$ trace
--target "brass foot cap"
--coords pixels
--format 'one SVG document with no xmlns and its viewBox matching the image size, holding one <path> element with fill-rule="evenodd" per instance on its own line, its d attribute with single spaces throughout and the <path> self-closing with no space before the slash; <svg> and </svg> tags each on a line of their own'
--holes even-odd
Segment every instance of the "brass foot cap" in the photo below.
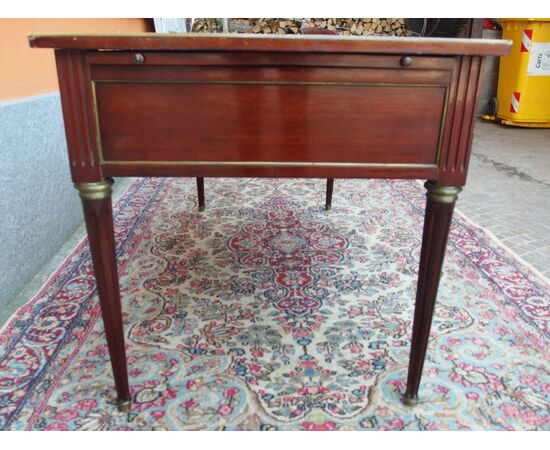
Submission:
<svg viewBox="0 0 550 450">
<path fill-rule="evenodd" d="M 121 412 L 125 413 L 130 411 L 131 407 L 131 400 L 119 400 L 117 403 L 117 408 L 119 412 Z"/>
<path fill-rule="evenodd" d="M 410 397 L 403 395 L 401 399 L 402 403 L 407 406 L 412 407 L 416 406 L 419 402 L 419 400 L 417 396 L 413 397 Z"/>
<path fill-rule="evenodd" d="M 201 206 L 198 208 L 199 212 L 203 212 L 205 209 L 205 207 L 203 206 Z"/>
<path fill-rule="evenodd" d="M 325 208 L 326 211 L 330 211 L 332 209 L 331 206 L 332 205 L 327 205 Z"/>
</svg>

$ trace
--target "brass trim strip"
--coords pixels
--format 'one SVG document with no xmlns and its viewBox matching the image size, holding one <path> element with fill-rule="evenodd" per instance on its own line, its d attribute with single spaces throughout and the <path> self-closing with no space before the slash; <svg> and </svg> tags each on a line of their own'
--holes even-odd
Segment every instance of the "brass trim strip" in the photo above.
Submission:
<svg viewBox="0 0 550 450">
<path fill-rule="evenodd" d="M 91 80 L 92 97 L 94 113 L 94 117 L 96 128 L 96 142 L 99 155 L 99 164 L 101 165 L 103 162 L 103 152 L 101 135 L 98 109 L 97 102 L 96 85 L 95 81 Z"/>
<path fill-rule="evenodd" d="M 437 147 L 435 159 L 435 164 L 439 167 L 440 163 L 440 159 L 442 151 L 442 146 L 444 137 L 445 125 L 447 115 L 449 100 L 449 96 L 450 86 L 445 84 L 445 92 L 443 109 L 443 113 L 441 118 L 440 125 Z"/>
<path fill-rule="evenodd" d="M 244 81 L 222 80 L 133 80 L 111 79 L 95 79 L 91 82 L 96 83 L 141 84 L 209 84 L 232 85 L 295 85 L 299 86 L 303 85 L 322 86 L 341 86 L 362 87 L 375 86 L 398 87 L 448 87 L 448 84 L 442 83 L 395 83 L 373 82 L 365 83 L 343 82 L 309 82 L 295 81 L 291 82 L 279 81 Z"/>
<path fill-rule="evenodd" d="M 394 167 L 398 168 L 402 167 L 421 168 L 437 168 L 436 164 L 426 163 L 367 163 L 345 162 L 299 162 L 259 161 L 182 161 L 178 160 L 174 161 L 168 161 L 164 160 L 160 161 L 152 160 L 108 160 L 101 163 L 104 165 L 163 165 L 186 166 L 252 166 L 275 167 Z"/>
</svg>

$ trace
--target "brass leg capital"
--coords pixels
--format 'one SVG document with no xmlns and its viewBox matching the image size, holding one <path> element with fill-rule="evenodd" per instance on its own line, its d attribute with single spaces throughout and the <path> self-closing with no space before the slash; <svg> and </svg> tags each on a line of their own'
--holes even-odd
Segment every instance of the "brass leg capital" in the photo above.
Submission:
<svg viewBox="0 0 550 450">
<path fill-rule="evenodd" d="M 429 200 L 439 203 L 444 203 L 451 204 L 456 202 L 459 193 L 462 189 L 462 187 L 454 186 L 439 186 L 428 180 L 424 185 L 427 190 L 427 195 Z"/>
<path fill-rule="evenodd" d="M 75 188 L 79 191 L 80 197 L 87 200 L 98 200 L 107 198 L 111 196 L 112 190 L 113 180 L 109 178 L 104 180 L 100 182 L 82 183 L 74 183 Z"/>
</svg>

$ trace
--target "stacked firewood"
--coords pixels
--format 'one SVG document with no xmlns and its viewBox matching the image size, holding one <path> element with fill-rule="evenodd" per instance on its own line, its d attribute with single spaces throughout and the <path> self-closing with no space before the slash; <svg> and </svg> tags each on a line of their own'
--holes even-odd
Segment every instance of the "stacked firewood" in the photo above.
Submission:
<svg viewBox="0 0 550 450">
<path fill-rule="evenodd" d="M 389 18 L 366 18 L 338 19 L 331 18 L 327 19 L 304 19 L 302 26 L 305 28 L 316 28 L 332 30 L 342 35 L 393 35 L 400 36 L 406 34 L 405 19 Z"/>
<path fill-rule="evenodd" d="M 298 34 L 309 28 L 325 30 L 341 35 L 355 35 L 359 36 L 372 35 L 386 35 L 403 36 L 407 34 L 405 19 L 388 18 L 288 18 L 245 18 L 240 19 L 227 19 L 227 28 L 228 32 L 267 34 Z M 223 32 L 223 19 L 194 19 L 192 32 Z"/>
<path fill-rule="evenodd" d="M 200 19 L 194 19 L 192 26 L 192 32 L 211 32 L 209 33 L 222 32 L 223 30 L 223 24 L 221 19 L 211 18 L 202 18 Z"/>
</svg>

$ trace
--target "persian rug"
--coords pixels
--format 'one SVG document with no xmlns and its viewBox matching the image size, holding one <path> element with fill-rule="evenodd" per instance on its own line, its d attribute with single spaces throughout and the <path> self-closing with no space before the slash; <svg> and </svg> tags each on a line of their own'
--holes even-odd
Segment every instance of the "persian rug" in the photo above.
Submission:
<svg viewBox="0 0 550 450">
<path fill-rule="evenodd" d="M 337 180 L 332 212 L 324 212 L 325 180 L 265 179 L 206 179 L 207 210 L 198 214 L 194 179 L 137 179 L 115 206 L 115 225 L 130 379 L 133 401 L 131 412 L 118 413 L 114 404 L 114 387 L 87 243 L 82 240 L 33 299 L 18 310 L 0 333 L 0 428 L 6 430 L 515 430 L 550 429 L 550 350 L 549 341 L 550 302 L 548 282 L 461 214 L 455 214 L 420 392 L 421 403 L 413 409 L 402 404 L 399 397 L 405 388 L 425 199 L 424 189 L 415 181 Z"/>
</svg>

